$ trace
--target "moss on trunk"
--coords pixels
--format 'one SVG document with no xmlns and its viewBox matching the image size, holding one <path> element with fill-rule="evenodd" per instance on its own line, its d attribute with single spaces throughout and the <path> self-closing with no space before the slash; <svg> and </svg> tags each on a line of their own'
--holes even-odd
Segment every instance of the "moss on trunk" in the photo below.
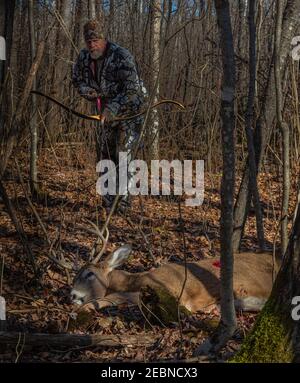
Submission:
<svg viewBox="0 0 300 383">
<path fill-rule="evenodd" d="M 282 313 L 285 311 L 280 309 L 269 300 L 260 314 L 251 332 L 246 337 L 240 351 L 229 361 L 235 363 L 288 363 L 293 361 L 294 356 L 291 345 L 290 338 L 290 333 L 291 329 L 290 324 L 290 318 L 288 318 Z"/>
</svg>

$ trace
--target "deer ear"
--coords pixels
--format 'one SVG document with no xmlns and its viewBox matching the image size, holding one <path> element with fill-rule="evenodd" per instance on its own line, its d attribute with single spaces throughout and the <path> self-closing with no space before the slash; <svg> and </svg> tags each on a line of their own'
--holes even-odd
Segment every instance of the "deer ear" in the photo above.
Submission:
<svg viewBox="0 0 300 383">
<path fill-rule="evenodd" d="M 118 267 L 124 263 L 128 258 L 132 250 L 132 246 L 128 244 L 126 244 L 115 250 L 107 259 L 107 263 L 110 270 L 112 270 Z"/>
</svg>

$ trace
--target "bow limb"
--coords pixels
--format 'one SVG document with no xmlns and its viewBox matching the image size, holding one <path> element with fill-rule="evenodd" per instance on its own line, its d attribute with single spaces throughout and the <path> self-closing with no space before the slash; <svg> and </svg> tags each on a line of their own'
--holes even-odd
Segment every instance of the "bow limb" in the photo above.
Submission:
<svg viewBox="0 0 300 383">
<path fill-rule="evenodd" d="M 54 98 L 45 94 L 41 92 L 35 90 L 30 92 L 44 97 L 50 100 L 61 107 L 65 110 L 74 115 L 81 118 L 94 121 L 101 121 L 101 115 L 88 115 L 84 114 L 72 109 L 69 107 L 63 104 Z M 113 118 L 111 122 L 123 121 L 127 121 L 141 116 L 146 113 L 148 109 L 146 109 L 134 115 L 127 115 Z M 161 100 L 149 107 L 149 109 L 153 109 L 163 104 L 173 104 L 177 106 L 182 109 L 185 109 L 185 106 L 179 102 L 172 100 Z"/>
<path fill-rule="evenodd" d="M 78 117 L 89 120 L 98 121 L 98 123 L 101 119 L 101 115 L 88 115 L 84 114 L 72 109 L 69 107 L 63 104 L 54 98 L 45 94 L 41 93 L 43 92 L 35 91 L 36 90 L 30 92 L 44 97 L 50 100 L 67 111 Z"/>
<path fill-rule="evenodd" d="M 153 109 L 163 104 L 172 104 L 177 106 L 182 109 L 185 109 L 185 106 L 179 102 L 178 101 L 170 100 L 161 100 L 150 106 L 149 109 Z M 130 115 L 126 116 L 126 115 L 114 118 L 113 121 L 127 121 L 141 116 L 147 112 L 148 108 L 146 108 L 146 109 L 137 114 L 133 115 Z"/>
</svg>

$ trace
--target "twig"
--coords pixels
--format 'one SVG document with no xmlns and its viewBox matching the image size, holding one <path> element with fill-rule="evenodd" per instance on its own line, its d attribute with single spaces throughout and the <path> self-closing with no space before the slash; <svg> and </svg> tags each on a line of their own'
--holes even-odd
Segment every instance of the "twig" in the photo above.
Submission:
<svg viewBox="0 0 300 383">
<path fill-rule="evenodd" d="M 48 234 L 44 225 L 40 217 L 30 199 L 26 190 L 22 176 L 20 170 L 17 160 L 15 158 L 15 162 L 17 169 L 18 174 L 23 191 L 27 201 L 41 228 L 45 236 L 47 244 L 50 246 L 50 254 L 46 254 L 47 257 L 53 262 L 63 269 L 72 270 L 72 266 L 69 264 L 58 259 L 56 254 L 52 247 L 51 241 L 49 239 Z"/>
<path fill-rule="evenodd" d="M 23 333 L 23 342 L 19 351 L 19 348 L 22 337 L 22 333 L 19 333 L 18 343 L 17 344 L 15 350 L 17 355 L 15 361 L 15 363 L 17 363 L 19 359 L 19 358 L 21 355 L 22 354 L 25 343 L 25 333 Z"/>
<path fill-rule="evenodd" d="M 4 269 L 5 261 L 5 257 L 3 254 L 2 257 L 1 267 L 0 276 L 0 296 L 2 295 L 3 285 L 3 281 Z"/>
<path fill-rule="evenodd" d="M 186 247 L 185 230 L 183 218 L 182 216 L 181 205 L 180 201 L 178 202 L 179 218 L 179 223 L 182 236 L 184 251 L 184 280 L 183 282 L 181 291 L 178 298 L 178 304 L 177 308 L 178 312 L 178 320 L 179 328 L 180 332 L 181 344 L 183 343 L 183 339 L 182 326 L 180 316 L 180 305 L 179 303 L 183 293 L 187 280 L 187 266 L 186 251 Z"/>
<path fill-rule="evenodd" d="M 151 248 L 151 245 L 147 238 L 145 234 L 142 230 L 140 226 L 141 225 L 137 225 L 137 228 L 144 240 L 147 246 L 147 249 L 153 261 L 155 266 L 157 266 L 158 265 L 155 258 Z M 121 212 L 119 212 L 120 216 L 122 216 L 129 224 L 134 230 L 135 228 L 135 226 L 131 219 L 125 214 L 124 214 Z"/>
<path fill-rule="evenodd" d="M 21 241 L 24 249 L 27 255 L 30 260 L 35 274 L 37 274 L 37 271 L 34 257 L 28 242 L 27 237 L 22 227 L 19 222 L 13 205 L 7 194 L 6 190 L 0 178 L 0 195 L 1 195 L 9 215 L 13 223 Z"/>
</svg>

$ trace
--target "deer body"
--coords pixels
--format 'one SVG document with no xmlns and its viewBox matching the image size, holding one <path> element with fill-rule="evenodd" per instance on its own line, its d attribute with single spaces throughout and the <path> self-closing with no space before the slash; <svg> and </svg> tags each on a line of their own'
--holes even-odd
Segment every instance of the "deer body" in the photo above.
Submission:
<svg viewBox="0 0 300 383">
<path fill-rule="evenodd" d="M 181 295 L 179 303 L 192 312 L 201 311 L 206 311 L 220 299 L 220 267 L 215 258 L 204 259 L 197 262 L 189 262 L 186 266 L 186 272 L 184 263 L 167 263 L 155 269 L 139 273 L 132 273 L 114 269 L 123 263 L 131 251 L 125 245 L 113 253 L 104 261 L 100 262 L 98 266 L 94 265 L 88 265 L 83 267 L 74 280 L 74 287 L 71 293 L 74 303 L 82 304 L 97 301 L 100 308 L 113 304 L 117 304 L 126 302 L 137 303 L 140 290 L 146 285 L 154 288 L 161 287 L 177 298 Z M 272 278 L 273 262 L 272 255 L 268 253 L 241 253 L 234 256 L 234 292 L 236 308 L 248 311 L 259 311 L 269 297 L 272 287 Z"/>
</svg>

